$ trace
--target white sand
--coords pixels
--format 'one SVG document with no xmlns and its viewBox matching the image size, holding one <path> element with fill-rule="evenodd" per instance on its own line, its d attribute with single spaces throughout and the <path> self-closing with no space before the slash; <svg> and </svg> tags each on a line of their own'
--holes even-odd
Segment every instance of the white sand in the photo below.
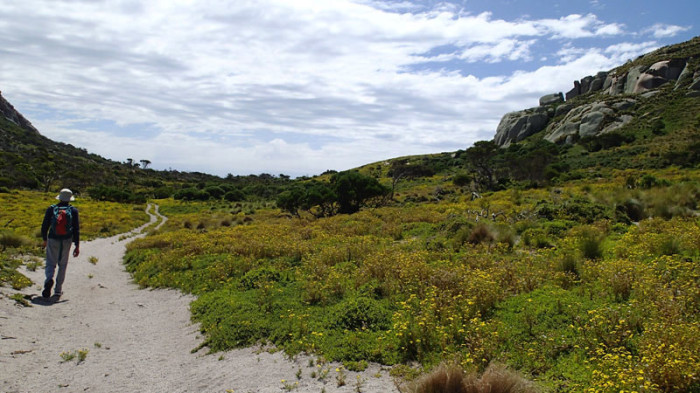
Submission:
<svg viewBox="0 0 700 393">
<path fill-rule="evenodd" d="M 40 295 L 44 279 L 43 268 L 34 271 L 22 271 L 36 284 L 20 293 L 34 296 L 31 307 L 23 307 L 8 297 L 16 292 L 9 288 L 0 289 L 0 391 L 5 392 L 259 392 L 358 392 L 358 376 L 361 381 L 359 392 L 398 392 L 387 370 L 373 364 L 363 373 L 346 372 L 345 386 L 338 386 L 337 364 L 309 365 L 313 358 L 302 356 L 290 360 L 280 352 L 273 354 L 251 348 L 207 355 L 206 348 L 194 354 L 190 352 L 203 341 L 198 326 L 190 321 L 189 304 L 194 298 L 174 290 L 139 290 L 121 264 L 126 243 L 133 238 L 114 237 L 81 243 L 81 256 L 69 260 L 63 298 L 57 303 L 44 302 Z M 82 348 L 89 351 L 84 361 L 63 361 L 62 352 L 76 352 Z M 331 369 L 324 380 L 319 379 L 322 369 Z M 99 258 L 96 266 L 88 262 L 89 257 Z M 142 226 L 131 233 L 140 233 Z M 300 369 L 302 378 L 297 378 Z"/>
</svg>

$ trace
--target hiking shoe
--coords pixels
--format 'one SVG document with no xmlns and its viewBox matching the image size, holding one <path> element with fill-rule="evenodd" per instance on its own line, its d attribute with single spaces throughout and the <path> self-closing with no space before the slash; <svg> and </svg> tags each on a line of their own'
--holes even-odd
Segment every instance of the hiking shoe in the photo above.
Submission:
<svg viewBox="0 0 700 393">
<path fill-rule="evenodd" d="M 50 279 L 46 281 L 44 285 L 44 289 L 42 292 L 42 296 L 45 298 L 49 298 L 51 294 L 51 290 L 53 286 L 54 282 L 53 279 Z"/>
</svg>

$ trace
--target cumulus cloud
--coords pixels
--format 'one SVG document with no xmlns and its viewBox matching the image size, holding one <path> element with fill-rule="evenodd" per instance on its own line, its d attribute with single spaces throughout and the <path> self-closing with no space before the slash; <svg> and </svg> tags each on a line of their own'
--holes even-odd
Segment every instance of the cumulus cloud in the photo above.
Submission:
<svg viewBox="0 0 700 393">
<path fill-rule="evenodd" d="M 488 12 L 472 14 L 453 4 L 404 1 L 299 0 L 295 1 L 274 0 L 128 1 L 29 0 L 0 3 L 0 77 L 3 93 L 34 122 L 43 134 L 115 159 L 150 159 L 154 168 L 207 171 L 221 175 L 229 173 L 283 172 L 293 175 L 316 174 L 328 169 L 343 169 L 396 156 L 466 148 L 476 140 L 491 138 L 503 113 L 536 104 L 538 96 L 563 89 L 573 80 L 615 63 L 620 57 L 640 54 L 651 44 L 621 44 L 603 49 L 576 49 L 575 40 L 624 34 L 624 25 L 604 22 L 594 15 L 573 14 L 556 19 L 501 19 Z M 517 64 L 521 71 L 491 71 L 490 65 Z M 557 63 L 546 66 L 534 64 L 534 59 L 557 55 Z M 543 54 L 544 45 L 563 45 Z M 110 125 L 96 131 L 95 124 Z"/>
<path fill-rule="evenodd" d="M 660 24 L 655 24 L 644 31 L 647 33 L 658 39 L 660 38 L 673 37 L 682 32 L 686 31 L 690 29 L 690 27 L 680 26 L 676 25 Z"/>
<path fill-rule="evenodd" d="M 611 45 L 604 49 L 604 53 L 610 57 L 612 61 L 614 61 L 618 64 L 635 58 L 641 54 L 653 51 L 660 47 L 656 41 L 651 41 L 649 42 L 636 43 L 626 42 L 622 42 L 617 44 Z"/>
<path fill-rule="evenodd" d="M 546 33 L 551 34 L 556 38 L 575 39 L 620 34 L 624 29 L 622 25 L 613 23 L 611 24 L 606 24 L 598 20 L 597 16 L 592 14 L 583 15 L 573 14 L 557 19 L 548 19 L 536 21 L 535 24 Z"/>
</svg>

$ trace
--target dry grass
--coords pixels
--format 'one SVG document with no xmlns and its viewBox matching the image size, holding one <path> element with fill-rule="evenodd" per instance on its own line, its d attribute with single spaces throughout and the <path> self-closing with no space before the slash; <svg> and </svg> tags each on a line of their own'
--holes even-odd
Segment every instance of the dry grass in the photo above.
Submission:
<svg viewBox="0 0 700 393">
<path fill-rule="evenodd" d="M 480 377 L 477 373 L 465 374 L 461 367 L 455 364 L 449 365 L 442 364 L 430 373 L 423 376 L 411 385 L 408 390 L 409 393 L 532 393 L 536 392 L 534 385 L 516 373 L 507 369 L 503 366 L 491 364 Z"/>
<path fill-rule="evenodd" d="M 489 243 L 493 243 L 496 238 L 496 236 L 488 225 L 482 223 L 475 226 L 472 230 L 467 241 L 472 244 Z"/>
</svg>

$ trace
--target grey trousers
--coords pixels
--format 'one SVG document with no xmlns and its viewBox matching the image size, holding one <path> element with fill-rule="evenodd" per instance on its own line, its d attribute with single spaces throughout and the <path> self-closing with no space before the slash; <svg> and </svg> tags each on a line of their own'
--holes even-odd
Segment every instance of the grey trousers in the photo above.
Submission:
<svg viewBox="0 0 700 393">
<path fill-rule="evenodd" d="M 46 264 L 45 268 L 46 282 L 53 279 L 56 268 L 58 265 L 58 273 L 56 274 L 54 294 L 62 295 L 62 286 L 65 278 L 69 255 L 72 243 L 72 239 L 68 239 L 62 240 L 49 238 L 47 241 L 46 254 Z"/>
</svg>

